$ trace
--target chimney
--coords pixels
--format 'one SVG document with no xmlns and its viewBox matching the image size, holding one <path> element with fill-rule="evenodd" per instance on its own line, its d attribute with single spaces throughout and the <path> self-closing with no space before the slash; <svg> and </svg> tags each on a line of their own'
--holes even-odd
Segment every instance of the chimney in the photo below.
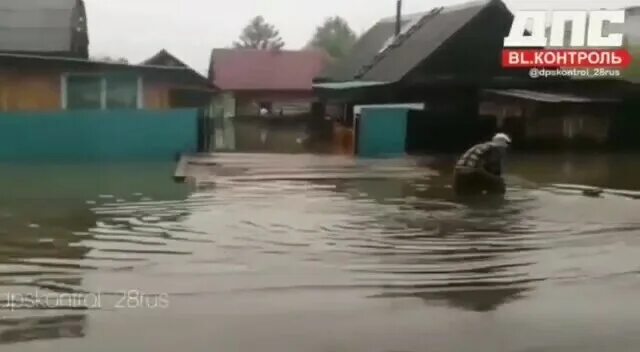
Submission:
<svg viewBox="0 0 640 352">
<path fill-rule="evenodd" d="M 395 29 L 395 36 L 399 35 L 401 31 L 402 7 L 402 0 L 397 0 L 396 16 Z"/>
</svg>

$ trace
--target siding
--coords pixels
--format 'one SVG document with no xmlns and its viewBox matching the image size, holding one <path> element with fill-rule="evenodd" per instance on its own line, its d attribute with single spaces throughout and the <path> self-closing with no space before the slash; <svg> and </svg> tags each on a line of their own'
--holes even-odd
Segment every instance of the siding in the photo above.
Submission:
<svg viewBox="0 0 640 352">
<path fill-rule="evenodd" d="M 55 111 L 61 109 L 61 97 L 60 92 L 61 80 L 59 74 L 51 73 L 29 73 L 7 72 L 0 72 L 0 111 L 6 112 L 9 111 Z"/>
<path fill-rule="evenodd" d="M 50 112 L 62 110 L 61 99 L 61 72 L 30 72 L 0 71 L 0 112 Z M 155 110 L 166 110 L 171 108 L 170 91 L 172 86 L 170 84 L 144 80 L 143 85 L 143 95 L 144 109 Z"/>
<path fill-rule="evenodd" d="M 603 143 L 607 141 L 609 132 L 610 122 L 610 118 L 596 116 L 582 115 L 568 115 L 561 117 L 552 117 L 532 119 L 528 119 L 526 125 L 526 135 L 528 139 L 536 140 L 543 139 L 569 139 L 576 138 L 590 140 L 599 143 Z"/>
<path fill-rule="evenodd" d="M 143 82 L 144 90 L 144 109 L 157 110 L 170 109 L 170 102 L 169 93 L 170 89 L 168 85 L 158 84 L 160 83 L 155 83 Z"/>
</svg>

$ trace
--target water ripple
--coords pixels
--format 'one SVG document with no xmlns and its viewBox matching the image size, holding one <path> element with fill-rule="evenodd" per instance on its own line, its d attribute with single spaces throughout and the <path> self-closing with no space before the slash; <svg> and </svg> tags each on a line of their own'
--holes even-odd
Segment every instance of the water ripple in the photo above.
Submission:
<svg viewBox="0 0 640 352">
<path fill-rule="evenodd" d="M 499 200 L 461 201 L 452 196 L 449 178 L 411 158 L 392 161 L 357 161 L 346 158 L 297 156 L 292 158 L 248 155 L 221 155 L 220 166 L 190 188 L 164 197 L 161 191 L 183 188 L 167 181 L 153 190 L 99 191 L 75 197 L 66 196 L 40 207 L 18 203 L 1 209 L 6 216 L 0 218 L 0 286 L 9 291 L 24 292 L 36 288 L 50 292 L 114 292 L 125 287 L 155 292 L 171 291 L 177 295 L 344 290 L 366 290 L 369 298 L 415 297 L 430 305 L 444 303 L 461 309 L 490 310 L 528 296 L 543 286 L 597 280 L 620 280 L 638 273 L 637 261 L 640 245 L 640 224 L 637 220 L 637 205 L 626 194 L 610 193 L 601 199 L 583 197 L 568 186 L 528 187 L 512 184 L 507 197 Z M 8 340 L 27 338 L 19 333 Z M 49 326 L 49 322 L 35 321 L 36 325 Z M 63 319 L 60 324 L 76 324 Z"/>
</svg>

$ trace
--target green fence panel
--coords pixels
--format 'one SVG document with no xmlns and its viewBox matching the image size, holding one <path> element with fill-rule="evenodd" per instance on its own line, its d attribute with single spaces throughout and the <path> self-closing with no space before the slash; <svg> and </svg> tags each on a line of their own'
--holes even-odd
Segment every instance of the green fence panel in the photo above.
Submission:
<svg viewBox="0 0 640 352">
<path fill-rule="evenodd" d="M 403 108 L 367 108 L 362 110 L 362 114 L 359 120 L 357 144 L 358 142 L 358 155 L 364 157 L 380 157 L 405 155 L 406 151 L 407 121 L 408 110 Z"/>
<path fill-rule="evenodd" d="M 196 109 L 179 109 L 163 111 L 133 110 L 111 111 L 70 111 L 51 113 L 0 113 L 0 161 L 84 161 L 167 160 L 174 158 L 180 153 L 196 152 L 198 144 L 198 113 Z"/>
</svg>

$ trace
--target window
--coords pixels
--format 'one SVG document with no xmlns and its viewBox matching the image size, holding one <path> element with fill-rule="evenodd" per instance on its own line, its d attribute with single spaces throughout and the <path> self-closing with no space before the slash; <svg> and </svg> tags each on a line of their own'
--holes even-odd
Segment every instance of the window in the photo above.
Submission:
<svg viewBox="0 0 640 352">
<path fill-rule="evenodd" d="M 89 109 L 136 109 L 142 106 L 142 99 L 141 95 L 142 81 L 140 78 L 133 76 L 113 76 L 91 75 L 68 75 L 63 77 L 63 107 L 68 110 Z"/>
<path fill-rule="evenodd" d="M 107 88 L 106 97 L 106 107 L 109 109 L 136 109 L 138 105 L 138 82 L 137 78 L 125 77 L 118 78 L 108 78 L 106 84 Z"/>
<path fill-rule="evenodd" d="M 93 76 L 68 76 L 66 84 L 67 90 L 66 97 L 67 97 L 66 108 L 71 110 L 78 109 L 100 109 L 102 106 L 101 102 L 102 80 L 101 78 Z"/>
</svg>

